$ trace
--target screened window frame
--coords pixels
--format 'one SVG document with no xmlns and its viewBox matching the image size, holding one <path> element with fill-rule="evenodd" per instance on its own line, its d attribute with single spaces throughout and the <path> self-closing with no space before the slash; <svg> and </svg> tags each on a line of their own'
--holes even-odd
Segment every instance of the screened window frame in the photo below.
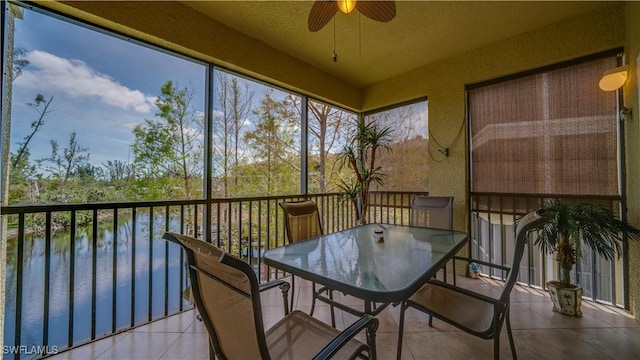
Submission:
<svg viewBox="0 0 640 360">
<path fill-rule="evenodd" d="M 300 195 L 308 196 L 308 144 L 307 140 L 308 124 L 308 115 L 307 102 L 312 101 L 326 104 L 346 112 L 361 116 L 364 112 L 357 112 L 331 101 L 324 100 L 286 86 L 279 85 L 227 67 L 215 61 L 201 59 L 192 55 L 141 39 L 107 27 L 49 8 L 42 4 L 28 3 L 21 1 L 12 1 L 12 3 L 25 9 L 74 25 L 125 41 L 140 46 L 201 65 L 205 67 L 204 92 L 205 115 L 204 120 L 205 147 L 203 175 L 203 186 L 202 199 L 212 199 L 212 178 L 211 159 L 212 152 L 211 148 L 212 115 L 215 92 L 215 73 L 219 71 L 284 92 L 292 94 L 300 97 L 302 110 L 301 123 L 301 142 L 300 155 L 301 159 L 300 186 Z M 2 54 L 0 61 L 4 70 L 5 63 L 5 33 L 1 36 L 2 44 L 0 50 Z M 4 5 L 0 11 L 2 15 L 2 29 L 6 24 Z M 4 124 L 4 118 L 0 117 L 0 124 Z M 4 96 L 0 101 L 4 107 Z M 2 81 L 4 90 L 4 75 Z"/>
<path fill-rule="evenodd" d="M 467 151 L 468 195 L 470 199 L 472 193 L 485 193 L 482 191 L 473 190 L 472 123 L 470 107 L 470 92 L 473 90 L 510 81 L 538 75 L 561 69 L 570 67 L 609 57 L 617 57 L 617 66 L 622 65 L 624 54 L 624 47 L 618 47 L 612 49 L 536 68 L 480 82 L 465 85 L 465 114 L 467 126 Z M 622 208 L 625 209 L 626 205 L 624 201 L 626 188 L 625 177 L 624 131 L 624 122 L 618 119 L 617 136 L 617 147 L 618 163 L 617 161 L 618 190 Z M 623 101 L 623 88 L 616 90 L 617 94 L 616 101 L 618 114 L 621 113 Z M 499 194 L 510 194 L 505 192 Z"/>
<path fill-rule="evenodd" d="M 471 90 L 511 80 L 534 75 L 607 57 L 616 57 L 618 66 L 622 65 L 624 60 L 624 48 L 620 47 L 578 58 L 485 81 L 466 85 L 465 90 L 465 116 L 467 124 L 467 180 L 467 199 L 473 199 L 479 197 L 490 198 L 503 196 L 515 198 L 521 194 L 505 193 L 494 193 L 476 192 L 472 191 L 473 167 L 471 145 L 472 132 L 469 94 Z M 627 222 L 626 187 L 626 165 L 624 128 L 626 117 L 624 102 L 624 87 L 616 90 L 617 125 L 618 177 L 618 195 L 610 196 L 584 196 L 588 199 L 594 199 L 601 198 L 608 202 L 618 202 L 617 210 L 622 221 Z M 630 273 L 629 266 L 629 246 L 628 241 L 623 241 L 621 257 L 622 271 L 622 278 L 620 286 L 617 281 L 612 282 L 617 289 L 618 285 L 620 290 L 613 289 L 613 304 L 623 307 L 628 310 L 630 305 L 629 280 Z M 502 212 L 502 201 L 499 202 L 499 208 L 492 208 L 489 203 L 481 206 L 477 205 L 480 210 L 491 215 L 499 215 L 501 224 L 503 217 L 516 216 L 510 212 L 506 216 Z M 469 226 L 470 234 L 473 234 L 474 224 L 474 205 L 471 200 L 468 205 L 470 217 Z M 536 265 L 541 267 L 539 275 L 547 279 L 547 262 Z M 545 194 L 527 194 L 526 198 L 543 198 Z M 487 242 L 490 247 L 495 240 L 491 239 L 493 231 L 489 230 Z M 536 255 L 532 246 L 529 251 L 529 264 Z M 592 289 L 596 288 L 596 282 L 602 280 L 593 276 L 592 281 Z M 616 299 L 616 291 L 621 291 L 622 299 Z M 471 243 L 469 251 L 478 250 Z M 591 300 L 598 301 L 594 291 Z M 504 240 L 496 239 L 504 244 Z M 578 196 L 568 196 L 573 199 Z M 529 268 L 530 274 L 533 269 Z"/>
<path fill-rule="evenodd" d="M 402 107 L 414 105 L 423 102 L 426 104 L 427 116 L 427 131 L 426 138 L 429 145 L 431 140 L 431 134 L 428 121 L 429 100 L 427 95 L 403 101 L 384 106 L 361 112 L 357 115 L 364 117 L 372 116 L 383 112 L 390 111 Z M 418 192 L 428 192 L 428 188 L 424 189 L 420 189 L 404 190 L 401 191 Z M 424 155 L 429 157 L 429 159 L 433 159 L 432 158 L 429 153 Z M 424 174 L 426 175 L 428 182 L 428 174 Z"/>
</svg>

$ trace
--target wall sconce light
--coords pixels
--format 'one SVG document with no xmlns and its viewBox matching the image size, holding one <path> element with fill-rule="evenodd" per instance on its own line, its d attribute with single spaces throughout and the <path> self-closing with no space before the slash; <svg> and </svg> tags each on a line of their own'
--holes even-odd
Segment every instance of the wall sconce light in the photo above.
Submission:
<svg viewBox="0 0 640 360">
<path fill-rule="evenodd" d="M 628 65 L 623 65 L 604 72 L 599 84 L 600 89 L 604 91 L 613 91 L 617 90 L 624 85 L 627 79 L 628 72 L 629 68 Z M 619 118 L 622 122 L 632 115 L 632 110 L 622 105 L 619 111 Z"/>
<path fill-rule="evenodd" d="M 610 70 L 604 72 L 599 84 L 600 89 L 604 91 L 614 91 L 618 89 L 623 86 L 626 81 L 628 72 L 628 65 L 623 65 Z"/>
</svg>

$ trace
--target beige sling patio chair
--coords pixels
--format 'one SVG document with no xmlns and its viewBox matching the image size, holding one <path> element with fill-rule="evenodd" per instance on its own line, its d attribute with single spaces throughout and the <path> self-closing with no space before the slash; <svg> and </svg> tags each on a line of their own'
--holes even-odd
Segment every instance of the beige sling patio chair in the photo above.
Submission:
<svg viewBox="0 0 640 360">
<path fill-rule="evenodd" d="M 416 196 L 412 202 L 411 207 L 411 212 L 409 226 L 427 227 L 450 230 L 452 229 L 453 219 L 452 210 L 453 212 L 453 197 L 445 196 Z"/>
<path fill-rule="evenodd" d="M 419 195 L 414 198 L 411 204 L 409 223 L 410 226 L 433 228 L 451 230 L 453 226 L 453 197 L 447 196 L 427 196 Z M 446 278 L 446 263 L 441 268 L 444 272 L 444 278 Z"/>
<path fill-rule="evenodd" d="M 323 231 L 316 203 L 310 200 L 302 200 L 304 201 L 282 202 L 279 204 L 283 210 L 285 215 L 285 225 L 288 241 L 289 243 L 293 243 L 322 235 Z M 312 302 L 310 315 L 313 315 L 318 292 L 327 292 L 330 298 L 333 299 L 333 291 L 324 287 L 316 290 L 316 284 L 312 282 Z M 294 296 L 295 292 L 295 278 L 292 274 L 291 281 L 291 303 L 290 308 L 293 309 Z M 335 326 L 335 314 L 333 306 L 331 306 L 331 317 L 332 325 Z"/>
<path fill-rule="evenodd" d="M 400 314 L 397 351 L 397 359 L 401 358 L 402 345 L 405 311 L 410 307 L 423 311 L 429 315 L 429 326 L 432 326 L 432 317 L 442 320 L 470 334 L 487 340 L 494 339 L 493 349 L 494 359 L 499 359 L 500 353 L 499 337 L 503 324 L 506 320 L 507 333 L 513 358 L 517 358 L 511 327 L 509 314 L 510 302 L 510 293 L 516 281 L 527 238 L 527 231 L 545 220 L 540 216 L 542 209 L 528 214 L 518 221 L 515 236 L 515 247 L 511 267 L 507 267 L 462 257 L 453 258 L 467 262 L 472 261 L 481 265 L 501 270 L 507 273 L 504 286 L 499 297 L 495 298 L 460 287 L 435 279 L 431 279 L 406 301 L 402 302 Z"/>
<path fill-rule="evenodd" d="M 210 359 L 326 359 L 334 357 L 338 359 L 369 358 L 375 348 L 375 334 L 378 324 L 378 319 L 368 315 L 361 317 L 342 332 L 300 311 L 288 312 L 288 303 L 286 295 L 289 284 L 278 279 L 267 287 L 280 285 L 283 289 L 285 316 L 268 330 L 264 330 L 260 294 L 261 290 L 255 273 L 250 265 L 215 246 L 204 241 L 173 233 L 164 233 L 164 238 L 181 246 L 186 252 L 191 285 L 197 308 L 201 315 L 209 335 L 209 349 Z M 363 328 L 367 330 L 367 344 L 354 338 Z"/>
</svg>

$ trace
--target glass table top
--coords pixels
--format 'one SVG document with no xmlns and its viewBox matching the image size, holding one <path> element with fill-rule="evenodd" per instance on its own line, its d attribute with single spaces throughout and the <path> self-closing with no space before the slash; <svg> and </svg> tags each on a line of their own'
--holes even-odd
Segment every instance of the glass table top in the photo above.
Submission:
<svg viewBox="0 0 640 360">
<path fill-rule="evenodd" d="M 411 295 L 468 241 L 468 234 L 457 231 L 379 224 L 369 224 L 268 250 L 264 255 L 264 263 L 357 297 L 377 301 L 400 301 Z M 374 230 L 383 230 L 383 242 L 378 242 Z"/>
</svg>

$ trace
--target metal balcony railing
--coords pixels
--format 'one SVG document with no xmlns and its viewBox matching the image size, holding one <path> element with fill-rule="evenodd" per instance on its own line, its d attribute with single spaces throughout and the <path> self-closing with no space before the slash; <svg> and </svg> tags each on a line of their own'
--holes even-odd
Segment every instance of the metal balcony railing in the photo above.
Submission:
<svg viewBox="0 0 640 360">
<path fill-rule="evenodd" d="M 178 232 L 210 241 L 252 264 L 261 281 L 285 275 L 262 264 L 261 255 L 264 250 L 286 244 L 284 218 L 278 203 L 306 198 L 301 195 L 200 200 L 55 205 L 47 206 L 10 206 L 2 208 L 2 214 L 9 227 L 6 276 L 7 281 L 4 344 L 14 359 L 33 358 L 84 344 L 191 308 L 187 273 L 184 268 L 182 250 L 160 238 L 165 231 Z M 408 224 L 411 199 L 422 192 L 374 192 L 370 201 L 369 222 Z M 340 200 L 336 193 L 306 195 L 318 204 L 325 231 L 332 232 L 355 226 L 356 218 L 351 204 Z"/>
<path fill-rule="evenodd" d="M 566 201 L 586 201 L 597 202 L 613 210 L 614 214 L 621 216 L 620 196 L 584 196 L 533 194 L 470 193 L 470 219 L 471 253 L 480 260 L 503 265 L 510 263 L 507 253 L 511 255 L 514 235 L 513 224 L 517 216 L 542 207 L 545 201 L 561 200 Z M 584 290 L 584 297 L 593 300 L 628 308 L 628 296 L 625 291 L 624 281 L 628 278 L 624 264 L 625 255 L 614 261 L 609 261 L 596 255 L 593 251 L 586 251 L 585 257 L 577 263 L 572 275 L 572 282 L 582 286 Z M 519 281 L 524 284 L 545 289 L 547 281 L 559 279 L 559 270 L 553 256 L 545 253 L 535 244 L 535 234 L 531 234 L 527 253 L 523 259 L 519 274 Z M 491 275 L 502 276 L 499 272 Z"/>
<path fill-rule="evenodd" d="M 334 232 L 356 225 L 356 216 L 351 204 L 340 200 L 338 194 L 320 194 L 199 200 L 2 207 L 2 215 L 9 226 L 6 277 L 7 281 L 4 344 L 11 350 L 23 345 L 28 351 L 9 351 L 15 359 L 32 358 L 84 344 L 191 308 L 187 274 L 180 249 L 160 238 L 165 231 L 174 231 L 213 241 L 217 245 L 252 264 L 261 281 L 285 275 L 263 264 L 260 256 L 264 250 L 286 244 L 283 214 L 277 203 L 308 198 L 318 203 L 325 232 Z M 483 260 L 499 264 L 508 264 L 513 240 L 513 223 L 516 216 L 538 208 L 549 198 L 586 199 L 601 202 L 619 213 L 620 201 L 618 197 L 584 197 L 537 195 L 472 193 L 470 199 L 470 252 Z M 622 261 L 607 262 L 590 254 L 574 271 L 574 280 L 584 287 L 586 297 L 620 306 L 628 304 L 624 290 L 625 268 Z M 411 200 L 424 192 L 373 192 L 367 222 L 408 225 Z M 544 289 L 546 281 L 557 277 L 555 261 L 534 245 L 532 238 L 520 272 L 519 282 Z"/>
</svg>

